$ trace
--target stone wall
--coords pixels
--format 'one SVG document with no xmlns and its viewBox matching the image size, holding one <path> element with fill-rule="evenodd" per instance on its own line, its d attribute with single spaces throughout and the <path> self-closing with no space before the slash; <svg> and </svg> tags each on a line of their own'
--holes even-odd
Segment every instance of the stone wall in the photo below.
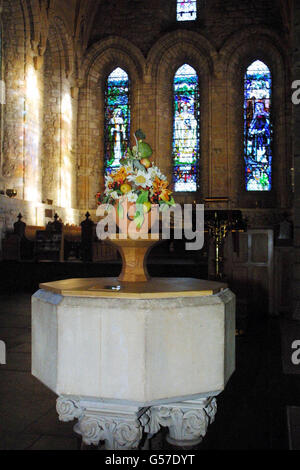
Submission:
<svg viewBox="0 0 300 470">
<path fill-rule="evenodd" d="M 116 36 L 103 39 L 94 44 L 87 53 L 81 71 L 82 86 L 79 103 L 79 151 L 80 170 L 78 191 L 81 207 L 87 206 L 91 208 L 95 205 L 94 196 L 98 190 L 103 188 L 103 121 L 104 93 L 103 84 L 107 76 L 115 67 L 120 66 L 126 70 L 131 80 L 132 130 L 142 127 L 154 152 L 153 158 L 171 182 L 172 176 L 172 90 L 174 73 L 186 61 L 198 72 L 200 82 L 201 120 L 200 191 L 196 194 L 176 194 L 177 202 L 194 202 L 209 197 L 229 197 L 231 207 L 248 208 L 255 207 L 284 210 L 292 207 L 290 170 L 292 166 L 291 133 L 290 66 L 288 50 L 289 45 L 288 38 L 284 35 L 279 36 L 275 29 L 260 25 L 246 27 L 228 37 L 220 49 L 216 48 L 213 37 L 208 38 L 198 32 L 180 28 L 162 35 L 154 44 L 145 57 L 142 52 L 134 43 Z M 243 80 L 246 69 L 256 58 L 266 62 L 273 74 L 274 159 L 272 192 L 257 193 L 245 192 L 243 149 Z"/>
<path fill-rule="evenodd" d="M 3 147 L 1 151 L 0 190 L 12 188 L 17 190 L 17 197 L 9 202 L 10 212 L 15 204 L 14 222 L 20 208 L 21 200 L 31 204 L 35 214 L 35 207 L 42 207 L 46 200 L 52 200 L 54 205 L 65 209 L 67 218 L 72 219 L 77 206 L 77 154 L 76 150 L 77 128 L 77 94 L 72 95 L 72 88 L 75 82 L 72 75 L 74 67 L 74 53 L 72 39 L 68 21 L 61 17 L 59 8 L 45 10 L 47 2 L 37 2 L 33 0 L 20 1 L 4 0 L 2 13 L 3 35 L 3 76 L 6 87 L 6 98 L 2 108 Z M 10 220 L 11 212 L 5 216 L 6 203 L 2 208 L 2 224 Z M 27 223 L 32 224 L 32 214 L 29 213 Z M 48 4 L 54 6 L 54 1 Z"/>
<path fill-rule="evenodd" d="M 56 212 L 64 223 L 64 224 L 77 225 L 86 218 L 77 209 L 68 209 L 54 205 L 45 204 L 17 199 L 12 199 L 6 196 L 0 195 L 0 247 L 2 239 L 6 237 L 6 233 L 13 230 L 13 225 L 17 220 L 17 216 L 20 212 L 23 216 L 23 220 L 27 225 L 36 226 L 46 226 L 49 221 L 53 222 L 53 218 Z M 0 260 L 2 254 L 0 249 Z M 48 216 L 52 213 L 52 217 Z"/>
<path fill-rule="evenodd" d="M 68 208 L 77 207 L 77 159 L 76 150 L 77 128 L 77 98 L 73 99 L 71 95 L 71 84 L 68 78 L 67 59 L 63 39 L 66 33 L 60 34 L 57 17 L 55 23 L 50 25 L 47 45 L 44 57 L 43 75 L 45 88 L 43 98 L 43 144 L 41 158 L 43 173 L 43 199 L 51 199 L 54 203 Z"/>
<path fill-rule="evenodd" d="M 151 48 L 165 33 L 180 29 L 186 29 L 200 33 L 211 40 L 216 49 L 220 49 L 224 43 L 233 33 L 251 25 L 266 25 L 279 32 L 282 32 L 282 22 L 279 9 L 279 2 L 272 0 L 241 1 L 237 0 L 198 0 L 198 19 L 194 22 L 176 22 L 176 0 L 153 0 L 149 2 L 126 0 L 120 1 L 100 2 L 98 7 L 89 41 L 90 45 L 110 35 L 117 35 L 131 42 L 142 51 L 143 55 L 147 56 Z"/>
<path fill-rule="evenodd" d="M 17 189 L 19 195 L 24 198 L 24 118 L 25 106 L 24 102 L 25 94 L 25 86 L 24 59 L 26 48 L 26 38 L 24 34 L 24 24 L 22 11 L 18 2 L 13 3 L 7 0 L 3 3 L 3 12 L 2 17 L 7 17 L 3 29 L 3 76 L 6 86 L 6 95 L 5 99 L 6 103 L 2 105 L 3 131 L 3 146 L 1 158 L 1 169 L 0 178 L 2 186 L 11 187 Z"/>
<path fill-rule="evenodd" d="M 175 194 L 178 202 L 199 201 L 206 197 L 228 196 L 232 208 L 259 208 L 269 210 L 271 214 L 292 209 L 290 170 L 292 159 L 289 38 L 282 20 L 279 2 L 262 0 L 243 2 L 236 0 L 224 0 L 199 1 L 198 19 L 194 22 L 176 22 L 176 1 L 155 0 L 151 3 L 125 0 L 108 2 L 81 1 L 67 0 L 45 2 L 34 0 L 4 0 L 2 17 L 4 26 L 4 76 L 6 84 L 6 103 L 3 107 L 3 150 L 1 154 L 0 189 L 15 188 L 18 192 L 18 198 L 40 204 L 50 199 L 56 205 L 66 209 L 95 210 L 95 193 L 103 188 L 104 145 L 104 83 L 107 76 L 115 67 L 120 66 L 128 72 L 131 82 L 131 131 L 143 128 L 154 151 L 154 160 L 171 180 L 172 174 L 172 81 L 177 68 L 187 61 L 199 74 L 201 98 L 201 126 L 200 189 L 197 194 Z M 256 58 L 265 61 L 273 73 L 273 100 L 275 140 L 274 153 L 274 189 L 269 193 L 251 194 L 244 189 L 243 161 L 243 76 L 247 66 Z"/>
</svg>

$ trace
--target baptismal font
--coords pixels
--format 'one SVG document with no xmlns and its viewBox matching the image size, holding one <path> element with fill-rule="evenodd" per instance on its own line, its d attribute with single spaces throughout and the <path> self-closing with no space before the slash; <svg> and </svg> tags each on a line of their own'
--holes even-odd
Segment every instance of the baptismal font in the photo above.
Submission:
<svg viewBox="0 0 300 470">
<path fill-rule="evenodd" d="M 167 181 L 158 168 L 149 161 L 151 149 L 144 141 L 143 132 L 136 132 L 137 144 L 135 149 L 129 151 L 120 168 L 106 176 L 106 190 L 100 199 L 102 215 L 97 227 L 97 234 L 100 239 L 107 239 L 118 247 L 122 255 L 123 267 L 119 278 L 70 279 L 40 284 L 40 289 L 32 297 L 32 374 L 58 395 L 56 406 L 60 421 L 78 420 L 74 429 L 86 445 L 105 445 L 106 450 L 126 450 L 140 447 L 144 435 L 148 435 L 146 442 L 163 427 L 168 427 L 167 441 L 174 446 L 195 446 L 202 441 L 217 412 L 216 396 L 223 391 L 235 368 L 235 296 L 224 283 L 190 278 L 149 278 L 146 268 L 146 257 L 152 245 L 160 241 L 155 226 L 158 209 L 165 210 L 175 204 Z M 110 218 L 115 222 L 119 229 L 109 227 Z M 107 217 L 108 231 L 104 229 Z"/>
</svg>

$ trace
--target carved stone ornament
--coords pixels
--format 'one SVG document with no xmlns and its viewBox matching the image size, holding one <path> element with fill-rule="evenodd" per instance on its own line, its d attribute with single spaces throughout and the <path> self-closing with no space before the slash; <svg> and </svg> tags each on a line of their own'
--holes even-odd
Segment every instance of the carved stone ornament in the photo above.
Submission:
<svg viewBox="0 0 300 470">
<path fill-rule="evenodd" d="M 98 445 L 100 441 L 105 441 L 105 448 L 108 450 L 128 450 L 137 448 L 142 437 L 143 432 L 141 424 L 137 418 L 132 418 L 134 419 L 124 421 L 122 417 L 110 416 L 101 417 L 101 415 L 97 416 L 92 416 L 84 415 L 79 421 L 79 425 L 78 429 L 84 443 L 88 445 Z"/>
<path fill-rule="evenodd" d="M 123 405 L 105 404 L 100 401 L 86 400 L 74 397 L 60 396 L 57 400 L 56 408 L 61 421 L 70 421 L 78 417 L 78 422 L 75 427 L 75 432 L 82 436 L 82 441 L 87 445 L 93 445 L 97 446 L 101 441 L 105 441 L 105 450 L 128 450 L 137 448 L 142 438 L 144 426 L 148 423 L 149 419 L 145 412 L 148 408 L 141 408 L 137 406 Z"/>
<path fill-rule="evenodd" d="M 71 421 L 76 418 L 80 418 L 80 417 L 83 413 L 83 411 L 80 406 L 79 404 L 79 400 L 78 400 L 62 396 L 57 398 L 56 405 L 56 409 L 59 416 L 59 420 L 65 422 Z"/>
<path fill-rule="evenodd" d="M 196 445 L 201 442 L 207 431 L 208 425 L 214 421 L 215 416 L 217 409 L 217 403 L 215 398 L 197 400 L 151 407 L 146 413 L 149 417 L 149 423 L 145 427 L 145 431 L 152 436 L 158 432 L 161 426 L 169 428 L 169 434 L 167 437 L 167 441 L 172 444 L 179 446 L 186 445 Z"/>
<path fill-rule="evenodd" d="M 152 406 L 151 408 L 142 408 L 131 405 L 119 405 L 87 400 L 74 397 L 61 396 L 57 400 L 57 410 L 60 421 L 70 421 L 78 417 L 78 422 L 75 427 L 75 431 L 82 436 L 83 444 L 98 446 L 100 442 L 105 441 L 105 450 L 123 450 L 138 449 L 144 430 L 148 435 L 144 449 L 146 449 L 150 439 L 155 434 L 163 427 L 169 427 L 168 442 L 176 446 L 196 445 L 201 442 L 207 431 L 208 425 L 214 421 L 217 408 L 216 398 L 205 398 L 196 400 Z"/>
</svg>

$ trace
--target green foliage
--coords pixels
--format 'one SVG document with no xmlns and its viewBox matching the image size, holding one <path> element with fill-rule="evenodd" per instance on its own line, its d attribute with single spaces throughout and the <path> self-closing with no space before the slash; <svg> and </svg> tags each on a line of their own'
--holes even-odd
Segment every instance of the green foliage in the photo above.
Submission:
<svg viewBox="0 0 300 470">
<path fill-rule="evenodd" d="M 174 199 L 172 195 L 169 201 L 164 200 L 160 200 L 159 203 L 160 210 L 163 212 L 165 210 L 170 206 L 174 206 L 176 204 Z"/>
<path fill-rule="evenodd" d="M 145 170 L 145 167 L 137 162 L 136 161 L 144 158 L 148 158 L 153 154 L 152 149 L 149 144 L 143 142 L 145 135 L 141 129 L 140 129 L 135 132 L 136 141 L 136 145 L 132 147 L 132 149 L 129 148 L 127 149 L 125 157 L 121 159 L 120 164 L 125 165 L 131 161 L 133 161 L 135 169 Z"/>
<path fill-rule="evenodd" d="M 129 158 L 133 158 L 133 154 L 130 148 L 128 148 L 127 151 L 127 153 L 126 153 L 128 157 Z"/>
<path fill-rule="evenodd" d="M 141 205 L 149 200 L 149 191 L 142 191 L 139 195 L 137 200 L 136 202 L 137 206 L 139 204 L 141 204 Z"/>
<path fill-rule="evenodd" d="M 139 210 L 137 211 L 136 212 L 134 218 L 135 223 L 137 228 L 140 229 L 144 221 L 144 215 L 143 210 Z"/>
</svg>

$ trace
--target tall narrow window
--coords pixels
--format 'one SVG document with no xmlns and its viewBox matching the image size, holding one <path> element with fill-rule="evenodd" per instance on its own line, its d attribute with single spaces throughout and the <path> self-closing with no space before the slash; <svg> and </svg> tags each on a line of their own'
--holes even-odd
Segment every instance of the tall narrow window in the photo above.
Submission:
<svg viewBox="0 0 300 470">
<path fill-rule="evenodd" d="M 248 68 L 245 75 L 244 96 L 244 147 L 246 190 L 249 191 L 267 191 L 271 190 L 272 176 L 272 124 L 271 119 L 272 79 L 270 71 L 268 67 L 262 62 L 256 59 Z"/>
<path fill-rule="evenodd" d="M 105 171 L 109 173 L 114 169 L 120 167 L 120 160 L 124 154 L 129 144 L 130 134 L 130 115 L 129 92 L 129 79 L 127 74 L 125 71 L 118 67 L 107 78 L 105 98 Z"/>
<path fill-rule="evenodd" d="M 174 190 L 179 191 L 192 192 L 198 190 L 198 171 L 200 135 L 200 114 L 198 77 L 196 71 L 187 64 L 183 64 L 177 71 L 175 75 L 173 88 L 174 92 L 174 107 L 173 130 L 173 170 Z"/>
<path fill-rule="evenodd" d="M 177 21 L 188 21 L 195 20 L 197 16 L 197 0 L 177 0 Z"/>
</svg>

